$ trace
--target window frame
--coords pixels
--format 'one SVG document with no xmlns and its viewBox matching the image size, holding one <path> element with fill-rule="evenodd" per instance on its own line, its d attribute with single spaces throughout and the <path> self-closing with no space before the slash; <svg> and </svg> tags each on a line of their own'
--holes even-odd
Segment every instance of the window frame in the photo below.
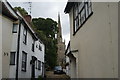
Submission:
<svg viewBox="0 0 120 80">
<path fill-rule="evenodd" d="M 15 64 L 16 59 L 15 61 L 16 58 L 16 52 L 10 52 L 10 65 L 15 65 Z M 13 59 L 14 62 L 12 63 L 11 57 L 12 59 L 11 55 L 12 56 L 11 54 L 14 54 L 14 61 Z"/>
<path fill-rule="evenodd" d="M 41 70 L 41 62 L 42 61 L 38 60 L 38 70 Z"/>
<path fill-rule="evenodd" d="M 25 72 L 27 71 L 27 53 L 23 51 L 22 52 L 22 59 L 21 70 Z M 25 54 L 25 60 L 23 60 L 23 54 Z M 25 64 L 25 68 L 23 64 L 23 62 Z"/>
<path fill-rule="evenodd" d="M 42 48 L 40 44 L 39 45 L 39 50 L 42 51 Z"/>
<path fill-rule="evenodd" d="M 23 32 L 23 43 L 26 44 L 27 44 L 27 28 L 24 27 Z M 26 32 L 25 33 L 25 31 L 26 31 Z"/>
<path fill-rule="evenodd" d="M 17 26 L 18 28 L 18 24 L 17 23 L 13 23 L 12 33 L 17 33 L 18 29 Z M 15 27 L 16 27 L 16 28 L 15 29 Z"/>
<path fill-rule="evenodd" d="M 32 49 L 31 49 L 34 53 L 35 51 L 35 41 L 33 41 L 32 45 Z"/>
<path fill-rule="evenodd" d="M 92 8 L 92 4 L 91 0 L 88 0 L 84 1 L 84 0 L 81 2 L 75 2 L 73 8 L 73 37 L 77 32 L 84 24 L 93 13 Z M 82 23 L 81 19 L 82 15 L 81 14 L 84 9 L 84 13 L 83 11 L 84 15 L 84 19 Z M 88 13 L 86 15 L 86 9 L 87 9 L 87 13 L 89 10 L 90 7 L 91 13 Z M 77 13 L 78 11 L 76 18 L 75 15 L 77 9 L 78 10 Z M 79 9 L 80 5 L 83 5 L 82 8 Z M 78 20 L 77 26 L 76 24 L 77 18 Z M 78 6 L 76 9 L 76 4 Z M 90 5 L 89 6 L 89 4 L 90 4 Z M 87 8 L 86 7 L 87 5 Z M 86 16 L 87 15 L 89 16 Z"/>
</svg>

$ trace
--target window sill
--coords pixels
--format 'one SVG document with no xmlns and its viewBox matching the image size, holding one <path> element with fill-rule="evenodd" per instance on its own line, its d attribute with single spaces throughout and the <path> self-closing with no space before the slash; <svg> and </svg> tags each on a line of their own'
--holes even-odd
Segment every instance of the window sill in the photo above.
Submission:
<svg viewBox="0 0 120 80">
<path fill-rule="evenodd" d="M 15 64 L 10 64 L 11 66 L 15 66 Z"/>
<path fill-rule="evenodd" d="M 37 69 L 40 70 L 42 69 Z"/>
<path fill-rule="evenodd" d="M 93 12 L 91 12 L 91 13 L 85 20 L 80 26 L 73 34 L 74 37 L 75 35 L 81 27 L 85 24 L 88 19 L 92 16 Z"/>
<path fill-rule="evenodd" d="M 16 32 L 11 32 L 14 33 L 18 33 Z"/>
</svg>

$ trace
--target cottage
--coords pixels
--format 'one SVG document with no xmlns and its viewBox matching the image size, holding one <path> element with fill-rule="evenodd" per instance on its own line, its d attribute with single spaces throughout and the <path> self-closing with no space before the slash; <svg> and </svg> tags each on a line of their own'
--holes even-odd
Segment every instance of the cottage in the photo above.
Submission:
<svg viewBox="0 0 120 80">
<path fill-rule="evenodd" d="M 38 76 L 44 76 L 44 53 L 45 47 L 42 41 L 36 36 L 35 32 L 31 27 L 27 21 L 19 12 L 15 12 L 9 3 L 5 1 L 6 2 L 2 2 L 2 36 L 2 78 L 17 78 L 15 79 L 22 78 L 38 78 Z"/>
</svg>

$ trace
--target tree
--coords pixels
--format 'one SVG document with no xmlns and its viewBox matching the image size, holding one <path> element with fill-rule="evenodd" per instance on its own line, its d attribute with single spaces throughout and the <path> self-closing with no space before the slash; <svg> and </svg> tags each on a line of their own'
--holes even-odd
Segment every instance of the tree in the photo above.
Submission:
<svg viewBox="0 0 120 80">
<path fill-rule="evenodd" d="M 33 21 L 32 22 L 34 26 L 35 26 L 37 30 L 37 34 L 44 43 L 46 47 L 45 49 L 46 53 L 45 60 L 47 65 L 51 67 L 52 69 L 57 63 L 57 39 L 55 37 L 55 33 L 56 35 L 58 31 L 57 22 L 49 18 L 43 19 L 45 18 L 35 18 L 31 20 Z"/>
<path fill-rule="evenodd" d="M 14 7 L 15 12 L 16 11 L 19 11 L 20 12 L 22 16 L 28 15 L 28 13 L 24 8 L 18 7 Z"/>
</svg>

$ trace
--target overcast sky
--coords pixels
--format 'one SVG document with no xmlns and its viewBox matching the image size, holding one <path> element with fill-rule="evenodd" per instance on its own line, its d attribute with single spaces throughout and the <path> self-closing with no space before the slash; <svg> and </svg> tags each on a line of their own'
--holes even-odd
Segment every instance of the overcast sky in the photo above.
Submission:
<svg viewBox="0 0 120 80">
<path fill-rule="evenodd" d="M 67 3 L 67 0 L 63 1 L 65 2 L 60 1 L 62 2 L 57 2 L 51 1 L 53 2 L 46 2 L 48 1 L 44 2 L 32 2 L 31 14 L 33 18 L 43 17 L 44 18 L 51 18 L 56 21 L 58 21 L 58 12 L 60 12 L 60 16 L 61 20 L 62 29 L 63 41 L 65 38 L 66 44 L 67 45 L 70 39 L 68 38 L 70 38 L 69 31 L 70 33 L 69 19 L 69 15 L 64 13 L 64 10 Z M 28 12 L 29 14 L 29 4 L 26 2 L 10 2 L 10 3 L 13 7 L 18 6 L 20 6 L 26 9 Z"/>
</svg>

